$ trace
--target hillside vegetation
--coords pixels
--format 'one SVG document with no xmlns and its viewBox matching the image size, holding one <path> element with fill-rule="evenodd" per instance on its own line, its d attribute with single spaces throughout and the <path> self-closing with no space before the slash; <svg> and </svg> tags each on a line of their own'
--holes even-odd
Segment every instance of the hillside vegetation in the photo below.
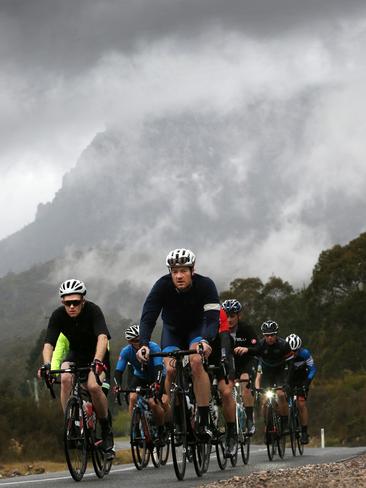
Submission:
<svg viewBox="0 0 366 488">
<path fill-rule="evenodd" d="M 298 291 L 279 277 L 272 276 L 265 284 L 257 277 L 239 278 L 232 281 L 228 290 L 221 292 L 221 299 L 234 297 L 243 302 L 247 318 L 257 329 L 264 320 L 271 318 L 279 323 L 282 337 L 293 331 L 302 337 L 304 345 L 311 350 L 319 371 L 312 387 L 310 396 L 311 416 L 310 434 L 317 434 L 322 426 L 326 429 L 328 442 L 335 444 L 361 445 L 366 443 L 366 358 L 364 353 L 366 345 L 366 287 L 366 232 L 345 246 L 338 245 L 321 253 L 314 268 L 310 284 Z M 40 402 L 35 404 L 33 381 L 36 369 L 40 363 L 40 354 L 47 313 L 52 309 L 50 288 L 47 283 L 47 265 L 41 265 L 21 275 L 12 274 L 0 279 L 0 307 L 2 334 L 5 328 L 16 333 L 2 344 L 0 368 L 0 457 L 13 456 L 30 456 L 43 458 L 45 452 L 56 457 L 60 455 L 62 422 L 58 402 L 52 402 L 47 392 L 40 386 L 39 390 Z M 122 344 L 121 331 L 131 321 L 118 315 L 116 307 L 105 310 L 115 339 L 112 343 L 112 355 L 115 360 Z M 28 324 L 37 324 L 36 333 L 28 334 Z"/>
</svg>

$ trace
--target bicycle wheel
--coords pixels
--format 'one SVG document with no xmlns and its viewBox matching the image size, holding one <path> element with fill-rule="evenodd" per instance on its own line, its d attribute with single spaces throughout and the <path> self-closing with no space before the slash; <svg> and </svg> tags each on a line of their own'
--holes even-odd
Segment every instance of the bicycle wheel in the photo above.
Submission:
<svg viewBox="0 0 366 488">
<path fill-rule="evenodd" d="M 293 456 L 297 456 L 297 442 L 296 429 L 296 425 L 294 417 L 294 408 L 290 406 L 289 413 L 289 429 L 290 443 Z"/>
<path fill-rule="evenodd" d="M 298 451 L 300 455 L 303 455 L 304 451 L 304 444 L 301 443 L 301 427 L 298 411 L 296 406 L 295 415 L 295 423 L 296 439 L 297 443 Z"/>
<path fill-rule="evenodd" d="M 105 466 L 105 457 L 103 452 L 101 448 L 97 446 L 93 446 L 91 453 L 92 461 L 95 473 L 99 478 L 103 478 L 106 473 Z"/>
<path fill-rule="evenodd" d="M 150 450 L 150 455 L 153 465 L 155 468 L 159 468 L 161 464 L 162 448 L 159 446 L 153 446 Z"/>
<path fill-rule="evenodd" d="M 208 470 L 211 452 L 211 442 L 202 442 L 198 441 L 195 445 L 192 446 L 193 462 L 196 473 L 199 477 L 203 475 Z"/>
<path fill-rule="evenodd" d="M 272 461 L 276 450 L 276 435 L 273 416 L 273 410 L 272 405 L 268 405 L 266 414 L 265 423 L 265 439 L 267 450 L 268 457 L 270 461 Z"/>
<path fill-rule="evenodd" d="M 64 419 L 64 448 L 67 465 L 72 478 L 76 481 L 80 481 L 84 475 L 87 465 L 87 441 L 86 432 L 84 426 L 84 422 L 81 401 L 77 398 L 73 397 L 69 399 L 66 407 Z"/>
<path fill-rule="evenodd" d="M 226 469 L 227 463 L 227 459 L 225 456 L 225 445 L 226 423 L 225 418 L 224 418 L 222 406 L 219 406 L 217 414 L 217 425 L 214 425 L 214 439 L 216 454 L 217 461 L 220 469 L 222 470 Z"/>
<path fill-rule="evenodd" d="M 166 465 L 167 462 L 169 457 L 170 449 L 170 440 L 168 440 L 165 445 L 161 447 L 161 451 L 162 451 L 160 464 L 162 466 Z"/>
<path fill-rule="evenodd" d="M 144 432 L 143 417 L 139 408 L 135 407 L 133 411 L 131 422 L 130 437 L 131 450 L 133 459 L 135 465 L 138 470 L 142 470 L 146 466 L 148 462 L 149 452 L 146 445 L 146 440 Z"/>
<path fill-rule="evenodd" d="M 279 415 L 275 414 L 276 416 L 276 423 L 277 441 L 278 453 L 280 458 L 283 459 L 285 455 L 286 443 L 286 435 L 282 434 L 282 432 L 281 419 Z"/>
<path fill-rule="evenodd" d="M 242 443 L 241 441 L 240 444 L 242 460 L 244 464 L 248 464 L 250 453 L 250 436 L 246 435 L 244 435 L 244 439 Z"/>
<path fill-rule="evenodd" d="M 183 480 L 185 475 L 187 456 L 187 433 L 186 414 L 185 399 L 183 394 L 177 390 L 173 390 L 171 398 L 171 403 L 173 419 L 171 430 L 171 444 L 173 463 L 176 476 L 178 480 Z"/>
</svg>

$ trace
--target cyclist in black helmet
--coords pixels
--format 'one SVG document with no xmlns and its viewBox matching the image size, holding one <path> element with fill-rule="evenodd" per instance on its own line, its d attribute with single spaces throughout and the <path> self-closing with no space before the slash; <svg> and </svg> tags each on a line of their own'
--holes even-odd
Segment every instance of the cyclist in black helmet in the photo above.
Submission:
<svg viewBox="0 0 366 488">
<path fill-rule="evenodd" d="M 253 355 L 260 358 L 260 387 L 265 388 L 275 385 L 280 386 L 287 384 L 288 380 L 288 361 L 293 357 L 293 353 L 289 345 L 286 340 L 278 336 L 279 326 L 275 321 L 267 320 L 261 326 L 261 330 L 263 337 L 255 346 L 250 346 L 244 349 L 243 353 Z M 288 429 L 288 405 L 285 393 L 282 389 L 277 391 L 278 397 L 279 413 L 281 417 L 281 424 L 283 433 L 287 433 Z"/>
</svg>

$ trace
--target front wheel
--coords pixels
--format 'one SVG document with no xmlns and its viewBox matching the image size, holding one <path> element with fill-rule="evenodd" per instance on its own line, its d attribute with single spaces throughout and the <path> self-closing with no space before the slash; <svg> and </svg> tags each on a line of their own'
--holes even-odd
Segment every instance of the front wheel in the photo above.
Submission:
<svg viewBox="0 0 366 488">
<path fill-rule="evenodd" d="M 275 425 L 274 423 L 272 405 L 268 405 L 267 409 L 265 421 L 265 437 L 268 457 L 270 461 L 272 461 L 276 451 L 276 441 L 277 433 L 275 429 Z"/>
<path fill-rule="evenodd" d="M 149 458 L 149 452 L 147 448 L 145 435 L 144 430 L 144 419 L 139 408 L 135 407 L 133 411 L 131 422 L 130 437 L 131 448 L 132 456 L 135 466 L 138 470 L 142 470 L 147 465 Z"/>
<path fill-rule="evenodd" d="M 289 432 L 291 448 L 293 456 L 297 456 L 297 439 L 296 424 L 294 416 L 293 408 L 290 408 L 289 417 Z"/>
<path fill-rule="evenodd" d="M 242 460 L 244 464 L 248 464 L 250 452 L 250 436 L 246 435 L 245 434 L 243 442 L 240 443 Z"/>
<path fill-rule="evenodd" d="M 187 429 L 186 418 L 185 399 L 183 393 L 177 390 L 173 390 L 171 398 L 171 404 L 173 419 L 171 430 L 171 444 L 173 463 L 176 476 L 178 480 L 183 480 L 185 475 L 187 456 Z"/>
<path fill-rule="evenodd" d="M 81 401 L 77 398 L 73 397 L 69 399 L 66 407 L 64 419 L 64 448 L 67 465 L 72 478 L 76 481 L 80 481 L 83 477 L 87 466 L 87 440 L 85 428 Z"/>
</svg>

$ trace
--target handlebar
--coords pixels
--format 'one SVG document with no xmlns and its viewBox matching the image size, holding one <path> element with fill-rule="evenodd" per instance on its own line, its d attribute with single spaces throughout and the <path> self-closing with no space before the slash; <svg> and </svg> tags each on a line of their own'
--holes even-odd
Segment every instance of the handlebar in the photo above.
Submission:
<svg viewBox="0 0 366 488">
<path fill-rule="evenodd" d="M 100 381 L 99 374 L 98 376 L 91 366 L 80 367 L 74 366 L 76 365 L 72 365 L 67 368 L 49 370 L 47 375 L 43 377 L 47 387 L 49 390 L 51 395 L 55 400 L 56 396 L 53 386 L 55 382 L 52 380 L 52 376 L 66 373 L 73 374 L 79 373 L 92 370 L 95 376 L 97 384 L 101 387 L 103 383 Z"/>
</svg>

